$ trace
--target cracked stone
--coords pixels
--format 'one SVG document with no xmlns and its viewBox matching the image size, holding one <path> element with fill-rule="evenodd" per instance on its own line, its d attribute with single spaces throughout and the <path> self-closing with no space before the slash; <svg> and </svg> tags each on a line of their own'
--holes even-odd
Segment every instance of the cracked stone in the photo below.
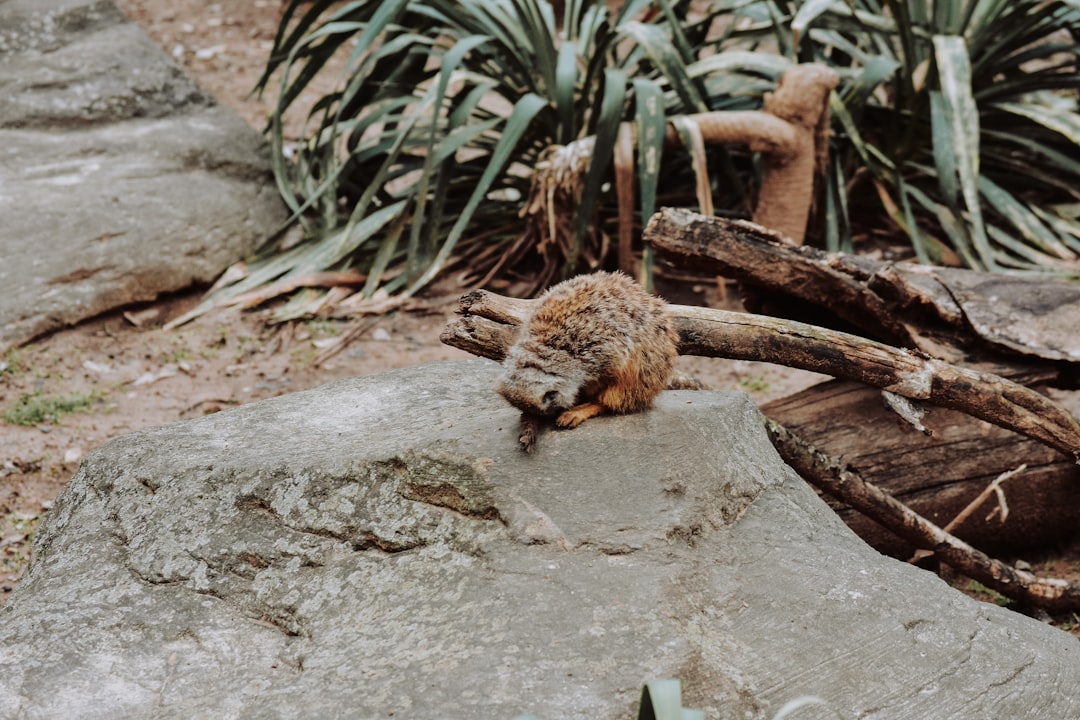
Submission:
<svg viewBox="0 0 1080 720">
<path fill-rule="evenodd" d="M 708 718 L 770 718 L 792 698 L 813 694 L 844 718 L 1079 717 L 1080 700 L 1064 689 L 1080 684 L 1080 647 L 1068 634 L 995 606 L 975 602 L 918 568 L 880 556 L 858 539 L 778 457 L 765 436 L 756 407 L 741 393 L 670 391 L 646 414 L 596 418 L 573 430 L 549 432 L 536 455 L 522 454 L 516 441 L 517 412 L 492 391 L 498 365 L 479 360 L 441 363 L 348 380 L 121 437 L 89 455 L 37 531 L 34 563 L 0 615 L 0 717 L 217 717 L 256 718 L 376 716 L 509 718 L 529 712 L 551 717 L 625 718 L 646 679 L 680 677 L 686 706 L 704 709 Z"/>
</svg>

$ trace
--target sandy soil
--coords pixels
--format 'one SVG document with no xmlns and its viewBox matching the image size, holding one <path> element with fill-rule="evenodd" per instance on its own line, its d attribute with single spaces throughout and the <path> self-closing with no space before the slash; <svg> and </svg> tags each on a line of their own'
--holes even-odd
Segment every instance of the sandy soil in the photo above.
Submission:
<svg viewBox="0 0 1080 720">
<path fill-rule="evenodd" d="M 89 394 L 88 409 L 24 426 L 5 424 L 0 470 L 0 604 L 5 601 L 27 567 L 34 530 L 86 453 L 122 433 L 186 419 L 251 401 L 312 387 L 330 380 L 416 364 L 468 357 L 465 353 L 439 344 L 438 335 L 452 314 L 460 288 L 442 287 L 427 311 L 385 315 L 355 339 L 349 334 L 361 321 L 312 321 L 270 326 L 264 312 L 223 311 L 168 332 L 160 327 L 198 303 L 198 290 L 144 306 L 122 309 L 38 340 L 0 358 L 0 412 L 10 409 L 27 395 L 67 398 Z M 271 100 L 250 93 L 261 73 L 275 33 L 281 7 L 276 0 L 225 0 L 213 4 L 199 0 L 117 0 L 119 6 L 208 91 L 257 128 L 262 128 Z M 817 375 L 763 364 L 698 358 L 681 358 L 681 368 L 716 389 L 743 389 L 760 404 L 813 384 Z M 670 283 L 660 289 L 673 302 L 733 308 L 732 300 L 722 301 L 711 284 Z M 1079 551 L 1045 557 L 1037 568 L 1064 575 L 1080 574 Z M 308 103 L 319 92 L 317 87 L 308 94 Z"/>
</svg>

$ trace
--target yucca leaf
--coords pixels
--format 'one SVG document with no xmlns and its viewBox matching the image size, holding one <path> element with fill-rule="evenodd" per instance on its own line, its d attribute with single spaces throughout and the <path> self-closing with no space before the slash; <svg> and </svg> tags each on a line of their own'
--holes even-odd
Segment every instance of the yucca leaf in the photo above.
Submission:
<svg viewBox="0 0 1080 720">
<path fill-rule="evenodd" d="M 800 4 L 790 24 L 790 28 L 792 32 L 792 43 L 797 48 L 801 39 L 806 31 L 818 16 L 830 9 L 832 5 L 836 4 L 840 0 L 807 0 Z"/>
<path fill-rule="evenodd" d="M 1075 110 L 1065 110 L 1046 107 L 1030 103 L 1025 104 L 1006 102 L 999 102 L 992 105 L 997 108 L 1032 121 L 1063 136 L 1075 145 L 1080 146 L 1080 117 Z"/>
<path fill-rule="evenodd" d="M 577 45 L 575 41 L 569 40 L 563 42 L 559 49 L 555 77 L 554 95 L 559 121 L 559 144 L 565 145 L 574 140 L 574 131 L 576 126 L 574 102 L 577 90 L 576 83 L 578 74 L 577 63 Z"/>
<path fill-rule="evenodd" d="M 662 90 L 656 82 L 647 78 L 635 78 L 632 83 L 634 88 L 638 146 L 638 175 L 643 221 L 647 221 L 655 211 L 656 194 L 660 176 L 660 171 L 666 127 L 666 117 L 664 107 Z"/>
<path fill-rule="evenodd" d="M 748 70 L 775 79 L 793 66 L 792 61 L 785 57 L 768 53 L 744 51 L 731 51 L 720 54 L 712 55 L 687 65 L 685 71 L 687 76 L 694 78 L 717 72 L 726 72 L 734 70 Z"/>
<path fill-rule="evenodd" d="M 904 228 L 911 242 L 920 263 L 940 262 L 939 254 L 927 246 L 920 231 L 910 204 L 908 188 L 902 176 L 897 176 L 897 188 L 904 219 Z"/>
<path fill-rule="evenodd" d="M 1044 223 L 1053 229 L 1064 244 L 1074 252 L 1080 254 L 1080 224 L 1075 217 L 1070 217 L 1068 210 L 1069 206 L 1063 205 L 1052 206 L 1045 209 L 1036 205 L 1031 209 Z"/>
<path fill-rule="evenodd" d="M 851 225 L 848 207 L 846 188 L 842 185 L 843 177 L 840 159 L 833 158 L 833 172 L 828 175 L 830 189 L 836 201 L 830 200 L 830 213 L 837 233 L 836 242 L 839 251 L 846 252 L 853 252 L 851 237 Z"/>
<path fill-rule="evenodd" d="M 436 256 L 425 272 L 404 291 L 408 297 L 430 282 L 446 262 L 469 225 L 470 220 L 478 205 L 483 201 L 496 177 L 510 159 L 513 150 L 528 128 L 533 119 L 548 104 L 540 96 L 530 93 L 525 95 L 515 104 L 510 116 L 507 120 L 500 138 L 481 177 Z"/>
<path fill-rule="evenodd" d="M 711 187 L 704 144 L 700 128 L 697 123 L 688 117 L 681 115 L 669 118 L 680 137 L 683 147 L 690 156 L 695 180 L 695 190 L 701 214 L 710 216 L 714 214 L 712 200 Z"/>
<path fill-rule="evenodd" d="M 446 96 L 446 92 L 452 78 L 460 63 L 468 53 L 491 40 L 491 36 L 473 35 L 458 39 L 448 52 L 444 54 L 440 67 L 439 78 L 433 100 L 433 117 L 424 154 L 425 162 L 414 195 L 416 199 L 407 252 L 407 275 L 411 278 L 419 274 L 423 265 L 428 261 L 430 249 L 427 242 L 421 243 L 421 237 L 425 230 L 430 231 L 430 224 L 426 222 L 425 213 L 432 176 L 438 160 L 435 150 L 439 134 L 439 124 L 433 120 L 438 117 Z"/>
<path fill-rule="evenodd" d="M 1055 234 L 1023 203 L 1001 187 L 986 177 L 981 177 L 979 181 L 979 189 L 990 207 L 998 214 L 1007 219 L 1015 230 L 1031 245 L 1060 259 L 1073 259 L 1075 255 L 1062 245 Z"/>
<path fill-rule="evenodd" d="M 639 204 L 641 212 L 641 220 L 643 227 L 655 212 L 657 190 L 659 183 L 666 123 L 662 91 L 656 82 L 647 78 L 634 78 L 633 83 L 635 102 L 635 120 L 637 131 Z M 639 281 L 648 290 L 652 290 L 653 248 L 647 245 L 643 248 L 643 259 Z"/>
<path fill-rule="evenodd" d="M 971 220 L 971 232 L 975 248 L 984 266 L 992 270 L 996 265 L 986 234 L 978 191 L 979 165 L 979 115 L 971 90 L 971 69 L 964 38 L 957 36 L 935 35 L 933 40 L 940 84 L 942 89 L 943 109 L 946 120 L 952 131 L 952 152 L 963 198 Z"/>
<path fill-rule="evenodd" d="M 383 279 L 385 271 L 398 253 L 399 242 L 405 228 L 408 215 L 402 212 L 395 220 L 390 229 L 382 240 L 368 270 L 368 277 L 361 291 L 364 298 L 371 298 L 377 289 L 379 284 Z"/>
<path fill-rule="evenodd" d="M 1046 274 L 1058 274 L 1070 270 L 1077 271 L 1080 267 L 1070 267 L 1068 263 L 1059 258 L 1042 252 L 1020 240 L 1016 239 L 1011 232 L 990 222 L 987 227 L 989 237 L 995 243 L 996 249 L 995 257 L 1005 266 Z"/>
<path fill-rule="evenodd" d="M 631 21 L 620 26 L 620 34 L 633 39 L 658 67 L 680 99 L 684 112 L 703 112 L 708 109 L 692 80 L 688 75 L 680 57 L 660 26 Z"/>
<path fill-rule="evenodd" d="M 600 106 L 595 134 L 595 143 L 586 176 L 575 225 L 575 246 L 579 247 L 585 233 L 594 220 L 594 215 L 603 179 L 608 173 L 611 165 L 612 155 L 622 118 L 627 82 L 627 75 L 625 71 L 615 68 L 606 68 L 604 76 L 603 95 Z M 577 262 L 577 249 L 568 258 L 571 267 Z"/>
<path fill-rule="evenodd" d="M 932 149 L 939 188 L 945 203 L 952 207 L 959 207 L 961 195 L 956 157 L 954 148 L 958 142 L 954 135 L 956 128 L 949 116 L 941 92 L 932 90 L 929 94 L 932 132 Z"/>
</svg>

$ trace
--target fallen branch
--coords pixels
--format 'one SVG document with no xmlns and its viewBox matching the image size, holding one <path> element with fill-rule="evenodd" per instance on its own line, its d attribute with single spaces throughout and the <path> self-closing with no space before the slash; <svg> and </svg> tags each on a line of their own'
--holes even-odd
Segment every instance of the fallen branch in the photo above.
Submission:
<svg viewBox="0 0 1080 720">
<path fill-rule="evenodd" d="M 854 380 L 912 399 L 922 400 L 957 410 L 1024 435 L 1077 459 L 1080 448 L 1080 423 L 1062 406 L 1033 390 L 993 374 L 958 367 L 930 357 L 844 333 L 789 320 L 705 308 L 674 305 L 670 307 L 680 334 L 680 354 L 685 354 L 769 362 Z M 515 337 L 517 328 L 535 301 L 510 299 L 484 291 L 474 291 L 461 298 L 460 316 L 448 324 L 441 337 L 442 342 L 480 356 L 501 360 Z"/>
<path fill-rule="evenodd" d="M 680 208 L 662 208 L 649 222 L 644 231 L 644 241 L 676 266 L 692 267 L 695 271 L 711 273 L 762 288 L 772 293 L 781 293 L 812 304 L 820 304 L 826 296 L 830 313 L 875 336 L 905 347 L 921 347 L 917 339 L 889 305 L 862 282 L 870 274 L 856 265 L 855 260 L 846 256 L 827 256 L 812 248 L 794 246 L 777 233 L 763 226 L 745 221 L 709 217 Z"/>
<path fill-rule="evenodd" d="M 922 550 L 930 551 L 947 565 L 1009 598 L 1054 612 L 1080 610 L 1080 586 L 1060 579 L 1040 578 L 1028 572 L 1018 570 L 977 550 L 909 509 L 882 489 L 866 481 L 856 472 L 821 452 L 774 421 L 766 418 L 765 424 L 771 440 L 784 461 L 810 483 L 862 512 Z"/>
</svg>

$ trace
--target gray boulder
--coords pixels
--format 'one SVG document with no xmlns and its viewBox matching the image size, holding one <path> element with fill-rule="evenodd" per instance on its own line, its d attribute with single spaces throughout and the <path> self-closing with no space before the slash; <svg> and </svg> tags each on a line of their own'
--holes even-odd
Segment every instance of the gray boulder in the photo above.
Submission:
<svg viewBox="0 0 1080 720">
<path fill-rule="evenodd" d="M 6 0 L 0 4 L 0 208 L 0 285 L 0 350 L 107 310 L 215 279 L 228 265 L 246 256 L 285 219 L 285 211 L 272 182 L 267 149 L 260 135 L 229 110 L 216 104 L 108 0 Z"/>
<path fill-rule="evenodd" d="M 88 456 L 39 529 L 34 564 L 0 616 L 0 718 L 511 718 L 526 711 L 544 718 L 632 718 L 642 683 L 667 676 L 682 680 L 685 706 L 705 709 L 707 718 L 770 718 L 785 702 L 806 694 L 820 697 L 844 718 L 1080 718 L 1080 644 L 1059 630 L 962 595 L 926 572 L 878 555 L 861 542 L 776 455 L 760 425 L 758 411 L 743 393 L 668 391 L 647 414 L 592 419 L 576 430 L 544 432 L 532 457 L 517 448 L 517 414 L 491 389 L 498 365 L 479 360 L 434 364 L 340 382 L 116 439 Z M 836 717 L 823 707 L 807 707 L 797 718 Z"/>
</svg>

